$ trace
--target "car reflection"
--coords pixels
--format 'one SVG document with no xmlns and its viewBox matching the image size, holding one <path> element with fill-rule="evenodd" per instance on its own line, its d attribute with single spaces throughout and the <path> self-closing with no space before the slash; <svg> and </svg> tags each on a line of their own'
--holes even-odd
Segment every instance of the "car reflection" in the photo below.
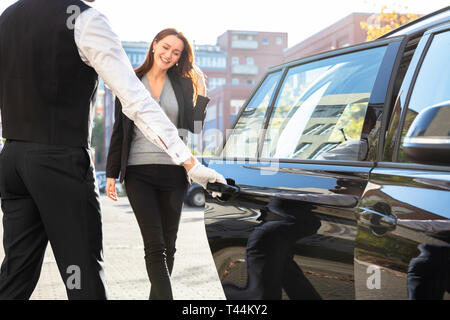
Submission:
<svg viewBox="0 0 450 320">
<path fill-rule="evenodd" d="M 320 220 L 311 211 L 312 205 L 305 204 L 301 207 L 297 201 L 272 198 L 267 206 L 261 209 L 261 215 L 258 219 L 262 221 L 250 234 L 246 249 L 247 280 L 245 286 L 240 286 L 230 282 L 225 282 L 223 286 L 226 297 L 231 300 L 254 299 L 281 299 L 283 288 L 290 299 L 320 299 L 320 296 L 293 259 L 292 247 L 299 239 L 315 234 L 321 225 Z"/>
</svg>

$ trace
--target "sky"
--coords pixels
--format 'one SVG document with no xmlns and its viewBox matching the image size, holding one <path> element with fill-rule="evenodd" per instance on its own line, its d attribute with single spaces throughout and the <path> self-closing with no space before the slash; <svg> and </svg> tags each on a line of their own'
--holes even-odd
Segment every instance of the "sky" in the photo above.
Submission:
<svg viewBox="0 0 450 320">
<path fill-rule="evenodd" d="M 383 4 L 391 8 L 401 8 L 408 7 L 407 12 L 426 14 L 450 5 L 449 0 L 325 0 L 228 0 L 165 0 L 161 1 L 147 0 L 97 0 L 91 5 L 107 16 L 114 30 L 123 41 L 151 41 L 158 31 L 168 27 L 174 27 L 183 32 L 191 42 L 198 44 L 216 44 L 216 39 L 227 30 L 238 30 L 284 32 L 288 32 L 288 47 L 293 46 L 353 12 L 370 12 L 379 13 Z M 17 1 L 13 0 L 0 0 L 0 14 L 10 5 Z"/>
</svg>

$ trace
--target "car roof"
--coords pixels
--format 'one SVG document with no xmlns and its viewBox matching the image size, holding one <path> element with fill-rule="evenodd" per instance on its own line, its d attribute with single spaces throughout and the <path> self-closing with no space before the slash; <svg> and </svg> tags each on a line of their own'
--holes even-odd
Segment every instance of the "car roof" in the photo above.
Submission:
<svg viewBox="0 0 450 320">
<path fill-rule="evenodd" d="M 446 7 L 416 19 L 389 32 L 385 34 L 378 38 L 379 39 L 387 38 L 405 35 L 410 35 L 416 33 L 422 33 L 430 28 L 450 21 L 450 6 Z"/>
</svg>

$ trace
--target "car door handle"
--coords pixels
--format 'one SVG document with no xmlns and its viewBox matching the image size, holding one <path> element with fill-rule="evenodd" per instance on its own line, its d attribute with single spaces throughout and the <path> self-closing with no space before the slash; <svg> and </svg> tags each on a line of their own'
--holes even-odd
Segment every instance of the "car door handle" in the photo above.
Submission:
<svg viewBox="0 0 450 320">
<path fill-rule="evenodd" d="M 384 235 L 387 231 L 391 231 L 395 229 L 397 224 L 397 220 L 394 216 L 382 213 L 372 208 L 364 207 L 359 207 L 358 210 L 359 217 L 364 219 L 360 219 L 363 223 L 368 224 L 373 232 L 378 235 Z"/>
<path fill-rule="evenodd" d="M 208 183 L 206 187 L 206 190 L 212 192 L 218 192 L 222 194 L 222 195 L 219 200 L 223 201 L 227 201 L 228 200 L 232 197 L 237 197 L 240 193 L 240 187 L 235 185 L 235 183 L 233 179 L 228 178 L 226 179 L 228 184 L 223 184 L 218 182 L 212 183 Z"/>
</svg>

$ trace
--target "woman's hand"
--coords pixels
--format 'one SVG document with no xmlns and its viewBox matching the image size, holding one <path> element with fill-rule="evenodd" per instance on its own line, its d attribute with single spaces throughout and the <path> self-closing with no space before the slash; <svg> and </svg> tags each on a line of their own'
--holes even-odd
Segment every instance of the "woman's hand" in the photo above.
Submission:
<svg viewBox="0 0 450 320">
<path fill-rule="evenodd" d="M 117 199 L 116 186 L 116 179 L 112 178 L 107 178 L 107 182 L 105 190 L 106 192 L 107 197 L 114 201 L 115 201 L 119 200 Z"/>
<path fill-rule="evenodd" d="M 202 71 L 195 65 L 193 65 L 193 69 L 196 75 L 196 80 L 197 94 L 202 96 L 206 96 L 206 84 L 204 75 Z"/>
</svg>

